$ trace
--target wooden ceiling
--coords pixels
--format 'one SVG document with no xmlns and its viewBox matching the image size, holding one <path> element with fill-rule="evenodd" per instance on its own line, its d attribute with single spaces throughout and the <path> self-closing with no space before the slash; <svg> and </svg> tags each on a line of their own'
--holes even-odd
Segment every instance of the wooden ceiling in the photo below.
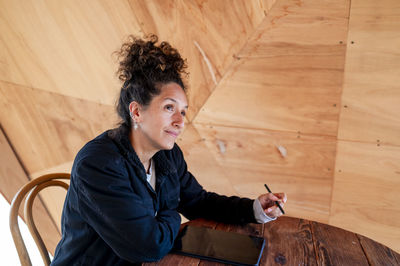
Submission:
<svg viewBox="0 0 400 266">
<path fill-rule="evenodd" d="M 400 197 L 395 193 L 399 187 L 400 159 L 400 96 L 399 91 L 400 4 L 395 0 L 374 1 L 348 0 L 262 0 L 242 1 L 220 0 L 216 1 L 184 0 L 170 1 L 108 0 L 72 1 L 0 0 L 0 122 L 5 137 L 1 139 L 2 152 L 0 190 L 10 200 L 18 186 L 10 186 L 10 177 L 21 186 L 26 180 L 48 172 L 69 171 L 76 153 L 86 142 L 117 123 L 114 106 L 121 85 L 115 75 L 117 63 L 112 54 L 130 34 L 138 36 L 153 33 L 175 46 L 188 61 L 190 75 L 187 81 L 189 105 L 187 127 L 178 142 L 185 154 L 190 170 L 206 188 L 223 194 L 255 197 L 264 192 L 263 184 L 268 183 L 274 191 L 287 191 L 289 200 L 285 208 L 290 216 L 302 217 L 339 226 L 373 238 L 400 252 L 400 219 Z M 54 191 L 43 195 L 45 205 L 59 227 L 64 192 Z M 380 209 L 371 213 L 363 209 Z"/>
</svg>

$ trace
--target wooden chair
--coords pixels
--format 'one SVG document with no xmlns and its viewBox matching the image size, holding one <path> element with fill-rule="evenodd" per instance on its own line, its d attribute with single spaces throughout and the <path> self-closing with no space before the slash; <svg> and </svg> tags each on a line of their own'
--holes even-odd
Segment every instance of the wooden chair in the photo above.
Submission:
<svg viewBox="0 0 400 266">
<path fill-rule="evenodd" d="M 21 234 L 18 223 L 18 214 L 19 208 L 26 194 L 27 195 L 24 207 L 24 217 L 30 232 L 38 248 L 45 265 L 50 265 L 50 259 L 44 243 L 34 223 L 32 213 L 32 205 L 37 194 L 43 189 L 50 186 L 59 186 L 64 188 L 67 190 L 69 186 L 68 184 L 57 179 L 70 179 L 70 174 L 64 173 L 56 173 L 52 174 L 48 174 L 34 179 L 25 185 L 17 192 L 12 201 L 11 206 L 9 221 L 11 233 L 20 259 L 22 266 L 31 265 L 31 261 Z"/>
</svg>

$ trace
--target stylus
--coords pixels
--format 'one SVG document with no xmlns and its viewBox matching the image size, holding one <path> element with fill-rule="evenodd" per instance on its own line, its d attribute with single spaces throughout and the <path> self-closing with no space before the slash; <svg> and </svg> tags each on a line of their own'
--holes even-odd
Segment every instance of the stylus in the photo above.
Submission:
<svg viewBox="0 0 400 266">
<path fill-rule="evenodd" d="M 282 213 L 282 214 L 286 214 L 285 213 L 283 209 L 278 202 L 279 201 L 275 201 L 275 203 Z M 264 184 L 265 187 L 269 193 L 273 193 L 272 192 L 266 184 Z"/>
</svg>

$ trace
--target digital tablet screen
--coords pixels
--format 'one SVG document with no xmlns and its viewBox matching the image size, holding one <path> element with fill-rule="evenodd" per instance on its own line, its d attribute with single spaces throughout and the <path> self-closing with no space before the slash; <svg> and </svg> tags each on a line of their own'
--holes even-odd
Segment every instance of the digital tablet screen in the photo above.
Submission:
<svg viewBox="0 0 400 266">
<path fill-rule="evenodd" d="M 205 259 L 236 265 L 258 265 L 266 241 L 260 237 L 249 236 L 232 232 L 227 232 L 206 228 L 187 225 L 182 230 L 175 241 L 172 251 L 174 253 L 186 255 L 198 258 Z"/>
</svg>

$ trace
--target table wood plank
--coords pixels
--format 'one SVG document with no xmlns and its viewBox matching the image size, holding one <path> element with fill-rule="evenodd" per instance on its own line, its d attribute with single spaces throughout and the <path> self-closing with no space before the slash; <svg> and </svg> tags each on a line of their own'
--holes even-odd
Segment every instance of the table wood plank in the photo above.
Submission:
<svg viewBox="0 0 400 266">
<path fill-rule="evenodd" d="M 371 265 L 400 265 L 400 255 L 389 248 L 376 242 L 373 240 L 362 235 L 356 234 L 359 240 L 365 254 L 368 260 Z"/>
<path fill-rule="evenodd" d="M 317 222 L 311 222 L 311 224 L 318 264 L 323 265 L 369 265 L 366 257 L 363 251 L 359 241 L 355 234 L 351 232 L 335 227 Z"/>
<path fill-rule="evenodd" d="M 264 225 L 264 237 L 266 240 L 266 245 L 265 250 L 261 259 L 260 265 L 317 265 L 313 243 L 310 222 L 302 219 L 295 219 L 288 217 L 281 217 L 274 221 L 270 222 Z"/>
</svg>

